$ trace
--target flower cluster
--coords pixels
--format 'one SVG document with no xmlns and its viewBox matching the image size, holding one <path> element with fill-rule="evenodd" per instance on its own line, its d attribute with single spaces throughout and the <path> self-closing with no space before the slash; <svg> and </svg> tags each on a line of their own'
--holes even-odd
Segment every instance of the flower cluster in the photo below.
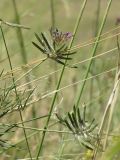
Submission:
<svg viewBox="0 0 120 160">
<path fill-rule="evenodd" d="M 43 34 L 42 32 L 40 37 L 39 35 L 35 33 L 35 36 L 38 41 L 38 44 L 34 42 L 32 42 L 35 47 L 39 49 L 42 53 L 47 55 L 47 57 L 63 65 L 65 65 L 64 59 L 65 60 L 71 60 L 72 58 L 67 56 L 77 53 L 76 52 L 72 52 L 68 49 L 68 45 L 67 42 L 70 38 L 71 40 L 72 34 L 69 32 L 64 33 L 60 32 L 56 27 L 55 29 L 51 28 L 50 31 L 50 38 L 51 38 L 50 40 L 46 37 L 44 33 Z M 76 66 L 72 66 L 73 68 L 77 68 Z"/>
<path fill-rule="evenodd" d="M 86 107 L 84 107 L 83 116 L 81 116 L 80 111 L 80 109 L 75 107 L 74 105 L 73 110 L 71 113 L 69 111 L 66 117 L 64 118 L 63 119 L 60 115 L 56 114 L 57 118 L 59 119 L 60 123 L 67 127 L 79 140 L 81 144 L 85 146 L 87 148 L 93 150 L 94 148 L 94 146 L 92 144 L 93 139 L 98 140 L 98 137 L 95 137 L 92 133 L 96 127 L 98 125 L 94 124 L 95 119 L 93 119 L 90 123 L 87 121 L 86 120 Z"/>
<path fill-rule="evenodd" d="M 69 32 L 63 33 L 56 28 L 55 29 L 51 28 L 50 30 L 51 36 L 53 40 L 54 43 L 55 41 L 55 44 L 59 44 L 58 45 L 62 43 L 64 43 L 71 39 L 71 38 L 73 35 Z"/>
</svg>

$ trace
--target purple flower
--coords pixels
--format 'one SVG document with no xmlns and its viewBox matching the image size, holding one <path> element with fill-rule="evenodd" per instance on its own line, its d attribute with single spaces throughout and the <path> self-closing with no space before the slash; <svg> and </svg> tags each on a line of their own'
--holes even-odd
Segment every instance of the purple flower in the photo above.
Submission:
<svg viewBox="0 0 120 160">
<path fill-rule="evenodd" d="M 69 32 L 63 33 L 56 28 L 54 30 L 52 27 L 50 31 L 51 35 L 51 36 L 54 42 L 57 44 L 63 43 L 69 40 L 73 35 Z"/>
<path fill-rule="evenodd" d="M 66 41 L 68 40 L 73 36 L 70 32 L 66 32 L 65 34 L 64 32 L 64 37 Z"/>
<path fill-rule="evenodd" d="M 66 41 L 68 41 L 72 36 L 73 35 L 69 32 L 64 33 L 60 32 L 56 27 L 55 29 L 51 28 L 50 32 L 51 36 L 51 41 L 49 41 L 45 35 L 45 34 L 41 32 L 41 36 L 39 36 L 39 35 L 35 33 L 35 36 L 38 41 L 38 43 L 34 42 L 32 42 L 34 46 L 42 52 L 42 53 L 47 55 L 47 57 L 63 65 L 65 65 L 64 59 L 65 60 L 70 60 L 73 58 L 69 57 L 68 56 L 68 55 L 72 55 L 76 53 L 77 52 L 72 52 L 68 50 L 68 44 L 67 46 Z M 68 66 L 72 68 L 78 68 L 75 66 Z M 52 44 L 51 42 L 52 40 Z"/>
</svg>

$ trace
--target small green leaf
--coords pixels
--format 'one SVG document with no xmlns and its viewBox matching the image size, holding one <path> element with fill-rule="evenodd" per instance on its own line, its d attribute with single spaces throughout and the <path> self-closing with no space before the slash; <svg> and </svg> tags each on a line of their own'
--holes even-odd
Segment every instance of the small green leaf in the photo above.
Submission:
<svg viewBox="0 0 120 160">
<path fill-rule="evenodd" d="M 65 119 L 65 122 L 68 128 L 74 133 L 75 133 L 68 121 Z"/>
<path fill-rule="evenodd" d="M 60 59 L 71 60 L 73 59 L 68 57 L 64 57 L 61 55 L 56 56 Z"/>
<path fill-rule="evenodd" d="M 84 105 L 83 110 L 83 119 L 84 125 L 86 120 L 85 114 L 86 116 L 86 105 Z"/>
<path fill-rule="evenodd" d="M 45 46 L 45 45 L 37 34 L 35 32 L 35 35 L 37 39 L 44 48 Z"/>
<path fill-rule="evenodd" d="M 77 120 L 73 112 L 72 114 L 72 118 L 74 122 L 76 130 L 77 129 L 78 131 L 79 128 Z"/>
<path fill-rule="evenodd" d="M 79 108 L 77 109 L 78 111 L 77 110 L 78 118 L 80 124 L 83 125 L 83 121 L 81 117 Z"/>
<path fill-rule="evenodd" d="M 74 121 L 70 113 L 68 111 L 68 116 L 71 123 L 74 128 L 76 128 L 75 122 Z"/>
<path fill-rule="evenodd" d="M 63 44 L 60 48 L 56 50 L 56 53 L 59 53 L 65 46 L 65 44 Z"/>
<path fill-rule="evenodd" d="M 67 55 L 65 56 L 76 54 L 78 52 L 70 52 L 70 54 L 68 50 L 68 53 L 64 53 L 61 55 Z"/>
<path fill-rule="evenodd" d="M 63 65 L 65 65 L 65 63 L 57 59 L 54 59 L 54 60 Z"/>
<path fill-rule="evenodd" d="M 44 49 L 43 49 L 38 45 L 34 42 L 31 43 L 37 48 L 43 53 L 44 53 Z"/>
<path fill-rule="evenodd" d="M 45 34 L 41 33 L 43 39 L 46 44 L 46 45 L 51 52 L 52 50 L 52 49 L 47 39 L 44 35 Z"/>
</svg>

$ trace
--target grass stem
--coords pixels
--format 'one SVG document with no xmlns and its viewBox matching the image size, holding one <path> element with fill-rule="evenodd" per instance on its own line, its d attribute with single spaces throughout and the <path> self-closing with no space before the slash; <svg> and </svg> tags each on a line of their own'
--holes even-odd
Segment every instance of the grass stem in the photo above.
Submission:
<svg viewBox="0 0 120 160">
<path fill-rule="evenodd" d="M 80 11 L 76 22 L 73 34 L 73 37 L 70 43 L 69 48 L 70 49 L 71 48 L 76 34 L 78 29 L 78 27 L 80 23 L 83 13 L 84 10 L 87 2 L 87 0 L 84 0 Z M 49 112 L 49 115 L 45 125 L 45 128 L 43 129 L 47 129 L 48 127 L 51 116 L 54 106 L 57 96 L 57 92 L 56 92 L 53 98 Z M 42 136 L 41 142 L 39 146 L 36 158 L 36 160 L 38 160 L 38 158 L 42 150 L 44 139 L 45 139 L 46 131 L 43 131 Z M 65 65 L 64 65 L 61 72 L 58 82 L 56 89 L 57 91 L 59 89 L 62 79 L 65 68 Z M 67 61 L 67 59 L 65 62 L 66 65 Z"/>
<path fill-rule="evenodd" d="M 107 7 L 106 8 L 104 16 L 99 30 L 98 33 L 95 43 L 92 50 L 92 55 L 91 53 L 92 56 L 91 57 L 95 56 L 99 42 L 98 42 L 100 38 L 102 32 L 107 18 L 107 16 L 109 12 L 110 7 L 112 2 L 112 0 L 109 0 L 108 3 Z M 79 103 L 81 99 L 82 94 L 86 83 L 86 80 L 85 80 L 82 85 L 80 89 L 76 100 L 76 104 L 75 104 L 77 108 L 79 105 Z M 88 65 L 86 73 L 84 79 L 86 79 L 88 77 L 91 67 L 93 60 L 91 59 L 90 63 Z"/>
<path fill-rule="evenodd" d="M 27 138 L 27 136 L 24 126 L 22 113 L 20 107 L 21 109 L 21 104 L 17 91 L 15 81 L 13 72 L 12 74 L 11 72 L 12 76 L 13 84 L 15 90 L 16 98 L 17 99 L 18 99 L 19 104 L 18 108 L 20 117 L 22 123 L 24 135 L 26 140 L 27 147 L 28 149 L 29 155 L 31 159 L 32 160 L 32 156 L 29 145 Z M 12 65 L 12 64 L 9 53 L 6 42 L 3 30 L 1 24 L 0 27 L 3 39 L 6 51 L 8 58 L 9 63 L 11 71 L 13 70 Z"/>
</svg>

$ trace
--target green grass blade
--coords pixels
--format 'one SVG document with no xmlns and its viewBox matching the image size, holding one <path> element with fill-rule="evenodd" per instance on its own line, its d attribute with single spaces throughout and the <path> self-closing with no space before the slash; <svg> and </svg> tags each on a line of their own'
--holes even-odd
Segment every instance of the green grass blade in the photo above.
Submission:
<svg viewBox="0 0 120 160">
<path fill-rule="evenodd" d="M 92 55 L 91 57 L 94 57 L 99 43 L 100 37 L 104 27 L 107 17 L 108 13 L 109 13 L 110 5 L 111 7 L 112 0 L 109 0 L 108 3 L 107 7 L 106 8 L 104 16 L 99 30 L 95 43 L 93 48 L 92 52 L 91 56 Z M 92 58 L 87 68 L 87 70 L 84 78 L 85 80 L 83 83 L 82 87 L 80 89 L 78 96 L 76 100 L 76 107 L 80 106 L 79 105 L 79 101 L 80 102 L 83 91 L 86 83 L 86 80 L 90 71 L 91 66 L 93 61 L 93 60 Z"/>
<path fill-rule="evenodd" d="M 82 18 L 83 13 L 87 2 L 87 0 L 84 0 L 80 11 L 77 19 L 77 22 L 76 22 L 73 34 L 74 35 L 70 43 L 69 48 L 70 49 L 71 48 L 76 34 L 78 29 L 78 27 Z M 45 128 L 48 128 L 48 126 L 51 116 L 54 106 L 57 96 L 57 92 L 56 92 L 53 98 L 49 112 L 50 116 L 49 116 L 45 125 Z M 42 148 L 44 141 L 46 133 L 46 131 L 44 131 L 42 137 L 41 143 L 38 150 L 36 160 L 38 160 L 38 158 L 42 150 Z M 59 89 L 62 79 L 65 68 L 65 65 L 64 65 L 61 72 L 58 82 L 56 89 L 57 91 Z M 67 64 L 67 59 L 66 62 Z"/>
</svg>

